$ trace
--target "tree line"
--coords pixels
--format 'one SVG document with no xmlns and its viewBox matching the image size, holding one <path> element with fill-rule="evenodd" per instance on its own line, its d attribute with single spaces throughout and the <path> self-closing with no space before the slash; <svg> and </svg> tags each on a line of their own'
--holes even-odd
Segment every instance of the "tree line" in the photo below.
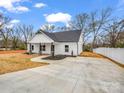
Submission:
<svg viewBox="0 0 124 93">
<path fill-rule="evenodd" d="M 1 37 L 0 42 L 0 46 L 1 48 L 5 48 L 5 50 L 10 49 L 14 49 L 12 50 L 19 49 L 26 49 L 28 40 L 32 37 L 34 33 L 33 31 L 33 27 L 32 25 L 18 24 L 14 26 L 11 27 L 10 25 L 11 19 L 8 17 L 7 17 L 2 14 L 0 14 L 0 39 Z"/>
<path fill-rule="evenodd" d="M 115 17 L 112 14 L 112 9 L 108 8 L 104 9 L 100 10 L 102 11 L 96 11 L 89 13 L 81 13 L 76 15 L 74 19 L 73 19 L 69 22 L 68 23 L 69 26 L 68 27 L 64 26 L 62 27 L 58 27 L 52 24 L 51 25 L 47 23 L 42 26 L 39 31 L 41 30 L 50 32 L 57 31 L 62 31 L 77 30 L 81 30 L 83 34 L 82 40 L 83 38 L 83 44 L 84 50 L 92 50 L 93 48 L 100 47 L 124 47 L 124 19 Z M 10 28 L 9 26 L 8 26 L 11 20 L 10 18 L 6 17 L 2 14 L 0 14 L 0 29 L 1 45 L 7 50 L 8 47 L 11 47 L 11 49 L 18 49 L 16 48 L 22 49 L 26 49 L 28 40 L 34 35 L 33 27 L 32 25 L 18 24 Z"/>
</svg>

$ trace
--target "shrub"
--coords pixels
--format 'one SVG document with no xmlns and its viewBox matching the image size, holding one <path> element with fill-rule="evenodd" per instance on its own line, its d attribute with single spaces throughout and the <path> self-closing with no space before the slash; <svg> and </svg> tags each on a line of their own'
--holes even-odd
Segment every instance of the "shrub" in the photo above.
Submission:
<svg viewBox="0 0 124 93">
<path fill-rule="evenodd" d="M 21 50 L 25 50 L 26 48 L 25 44 L 20 44 L 18 48 Z"/>
<path fill-rule="evenodd" d="M 91 45 L 85 45 L 83 49 L 85 51 L 90 52 L 91 50 Z"/>
</svg>

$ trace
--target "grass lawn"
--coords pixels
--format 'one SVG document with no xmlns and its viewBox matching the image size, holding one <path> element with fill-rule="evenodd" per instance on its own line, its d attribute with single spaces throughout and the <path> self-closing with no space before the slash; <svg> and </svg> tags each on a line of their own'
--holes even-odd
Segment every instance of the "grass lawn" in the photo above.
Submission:
<svg viewBox="0 0 124 93">
<path fill-rule="evenodd" d="M 38 56 L 37 54 L 33 54 L 31 55 L 25 54 L 25 51 L 23 50 L 18 50 L 14 51 L 0 51 L 0 74 L 4 74 L 5 73 L 17 71 L 26 69 L 36 67 L 47 65 L 47 63 L 41 63 L 35 62 L 31 62 L 30 59 L 31 58 Z"/>
</svg>

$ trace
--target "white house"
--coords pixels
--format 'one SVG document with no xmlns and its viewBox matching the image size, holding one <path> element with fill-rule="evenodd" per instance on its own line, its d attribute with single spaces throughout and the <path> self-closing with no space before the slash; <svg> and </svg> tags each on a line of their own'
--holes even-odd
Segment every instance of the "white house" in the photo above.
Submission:
<svg viewBox="0 0 124 93">
<path fill-rule="evenodd" d="M 72 54 L 76 56 L 80 54 L 82 51 L 83 40 L 82 39 L 82 34 L 80 30 L 73 30 L 75 31 L 70 31 L 56 32 L 52 33 L 43 31 L 36 33 L 36 35 L 28 42 L 27 49 L 28 52 L 36 53 L 45 54 L 49 54 L 54 53 L 56 55 L 72 55 Z"/>
</svg>

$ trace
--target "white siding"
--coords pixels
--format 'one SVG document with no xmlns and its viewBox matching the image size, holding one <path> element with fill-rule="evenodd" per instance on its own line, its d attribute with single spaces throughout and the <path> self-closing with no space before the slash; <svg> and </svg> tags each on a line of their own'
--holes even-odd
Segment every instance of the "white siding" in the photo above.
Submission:
<svg viewBox="0 0 124 93">
<path fill-rule="evenodd" d="M 73 42 L 75 43 L 71 42 L 73 43 L 69 42 L 59 42 L 61 43 L 56 43 L 55 46 L 55 54 L 57 55 L 61 54 L 59 55 L 71 55 L 72 52 L 72 50 L 74 55 L 78 55 L 77 52 L 77 43 Z M 65 45 L 68 45 L 69 47 L 69 52 L 65 52 Z"/>
<path fill-rule="evenodd" d="M 83 50 L 83 44 L 79 42 L 78 43 L 78 55 L 80 55 L 80 54 Z"/>
<path fill-rule="evenodd" d="M 31 44 L 32 45 L 34 46 L 34 50 L 31 51 L 34 53 L 39 53 L 39 44 Z M 27 50 L 29 53 L 30 47 L 30 45 L 29 43 L 27 46 Z"/>
<path fill-rule="evenodd" d="M 43 33 L 44 34 L 37 34 L 32 38 L 33 39 L 28 42 L 30 43 L 48 43 L 55 42 L 47 36 Z"/>
<path fill-rule="evenodd" d="M 82 51 L 82 44 L 81 43 L 71 42 L 60 42 L 62 43 L 57 43 L 53 44 L 55 45 L 55 55 L 71 55 L 71 54 L 73 50 L 73 55 L 79 55 Z M 51 44 L 50 43 L 46 43 L 45 45 L 46 47 L 46 51 L 42 51 L 43 54 L 51 54 Z M 34 46 L 34 50 L 31 52 L 35 53 L 39 53 L 39 44 L 30 44 Z M 69 52 L 65 52 L 65 45 L 68 45 L 69 47 Z M 28 43 L 28 49 L 27 49 L 29 53 L 29 48 L 30 50 L 29 45 Z"/>
<path fill-rule="evenodd" d="M 51 52 L 51 44 L 50 43 L 48 44 L 49 43 L 44 44 L 42 44 L 46 46 L 46 50 L 41 52 L 44 54 L 50 54 Z M 39 46 L 41 45 L 37 44 L 30 44 L 34 46 L 34 50 L 32 50 L 32 53 L 39 53 Z M 27 51 L 29 52 L 30 48 L 28 43 L 28 47 Z"/>
<path fill-rule="evenodd" d="M 46 48 L 46 50 L 41 52 L 44 54 L 51 54 L 51 44 L 45 44 Z"/>
</svg>

